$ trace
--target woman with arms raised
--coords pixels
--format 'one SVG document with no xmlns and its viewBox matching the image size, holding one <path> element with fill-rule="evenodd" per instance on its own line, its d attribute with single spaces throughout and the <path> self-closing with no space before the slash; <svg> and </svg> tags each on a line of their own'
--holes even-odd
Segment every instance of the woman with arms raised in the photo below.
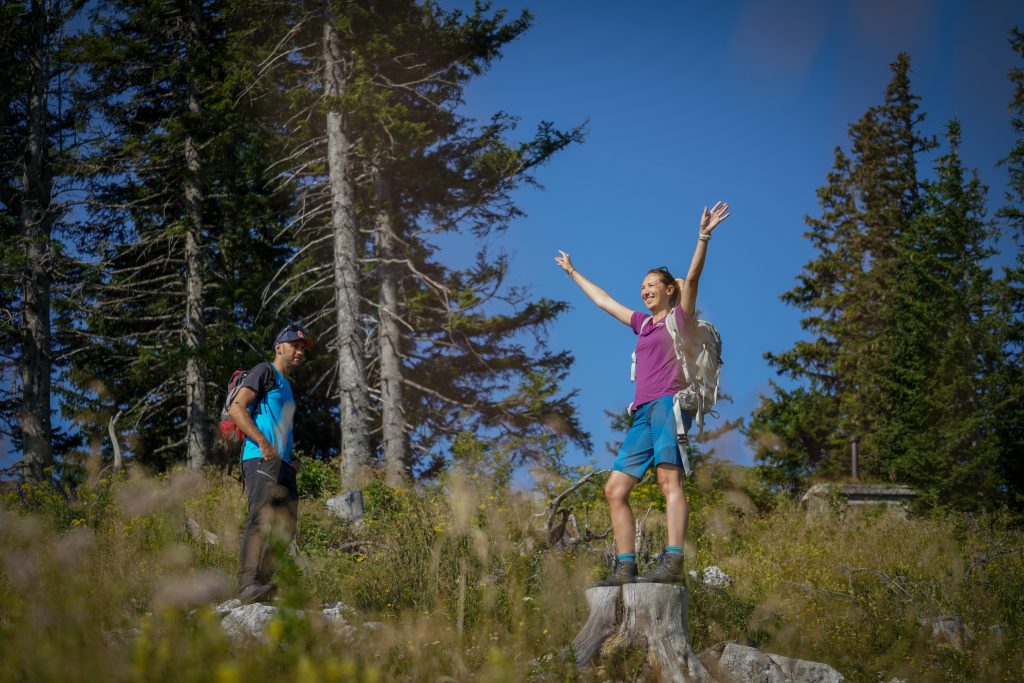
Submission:
<svg viewBox="0 0 1024 683">
<path fill-rule="evenodd" d="M 688 509 L 683 483 L 689 467 L 685 452 L 679 449 L 673 397 L 686 386 L 665 319 L 671 315 L 684 339 L 695 330 L 695 306 L 699 279 L 713 230 L 730 215 L 728 205 L 718 201 L 710 211 L 705 206 L 700 220 L 698 242 L 685 280 L 675 279 L 665 267 L 649 270 L 642 281 L 641 297 L 648 313 L 633 311 L 615 300 L 575 268 L 568 253 L 560 251 L 555 261 L 597 306 L 633 330 L 638 336 L 635 355 L 635 396 L 632 405 L 633 421 L 616 458 L 613 470 L 604 488 L 609 505 L 617 554 L 616 566 L 611 576 L 599 585 L 610 586 L 633 582 L 679 583 L 683 581 L 683 544 L 687 527 Z M 634 515 L 629 503 L 630 492 L 652 465 L 656 470 L 658 485 L 666 499 L 668 542 L 656 568 L 647 575 L 637 577 Z M 684 428 L 688 429 L 693 416 L 683 412 Z"/>
</svg>

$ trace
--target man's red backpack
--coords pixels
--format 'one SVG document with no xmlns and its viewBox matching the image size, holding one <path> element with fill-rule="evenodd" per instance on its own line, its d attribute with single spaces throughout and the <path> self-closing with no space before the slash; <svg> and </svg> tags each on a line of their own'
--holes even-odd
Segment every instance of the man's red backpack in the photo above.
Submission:
<svg viewBox="0 0 1024 683">
<path fill-rule="evenodd" d="M 238 455 L 246 436 L 232 418 L 229 411 L 232 403 L 240 390 L 245 379 L 252 370 L 236 369 L 232 374 L 227 387 L 227 396 L 222 408 L 219 425 L 220 434 L 228 453 L 233 456 Z M 254 407 L 262 399 L 262 395 L 257 395 L 249 405 L 249 411 L 251 415 Z"/>
</svg>

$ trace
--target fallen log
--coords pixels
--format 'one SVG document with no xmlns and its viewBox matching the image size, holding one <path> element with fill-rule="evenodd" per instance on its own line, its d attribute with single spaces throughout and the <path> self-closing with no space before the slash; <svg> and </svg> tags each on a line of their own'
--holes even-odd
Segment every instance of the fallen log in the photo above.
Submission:
<svg viewBox="0 0 1024 683">
<path fill-rule="evenodd" d="M 590 609 L 589 619 L 573 642 L 577 666 L 582 669 L 592 666 L 626 648 L 635 647 L 644 651 L 653 674 L 658 681 L 677 683 L 715 683 L 693 650 L 688 639 L 687 613 L 688 595 L 685 585 L 649 584 L 634 583 L 618 587 L 596 587 L 586 590 L 586 596 Z"/>
</svg>

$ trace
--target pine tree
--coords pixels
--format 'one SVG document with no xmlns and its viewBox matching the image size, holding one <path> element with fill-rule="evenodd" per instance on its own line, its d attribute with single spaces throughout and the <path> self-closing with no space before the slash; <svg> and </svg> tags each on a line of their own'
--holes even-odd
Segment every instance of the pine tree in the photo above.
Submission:
<svg viewBox="0 0 1024 683">
<path fill-rule="evenodd" d="M 322 142 L 332 138 L 318 112 L 320 89 L 318 78 L 327 53 L 308 50 L 293 58 L 293 80 L 284 86 L 303 113 L 291 138 L 297 141 L 291 160 L 301 211 L 296 220 L 295 256 L 274 286 L 277 306 L 302 305 L 307 320 L 356 320 L 354 336 L 333 329 L 326 336 L 335 353 L 348 348 L 329 368 L 314 358 L 317 392 L 340 393 L 341 454 L 343 478 L 356 487 L 367 469 L 383 461 L 389 483 L 407 482 L 412 470 L 426 475 L 445 465 L 444 447 L 464 431 L 490 431 L 492 437 L 520 442 L 508 452 L 522 456 L 549 432 L 542 422 L 566 424 L 576 436 L 570 401 L 552 386 L 568 365 L 568 356 L 539 350 L 540 356 L 511 340 L 514 335 L 539 331 L 562 307 L 551 302 L 529 302 L 517 291 L 505 302 L 518 310 L 511 317 L 482 312 L 498 304 L 508 262 L 482 254 L 476 265 L 463 273 L 442 266 L 428 236 L 457 230 L 479 236 L 503 229 L 519 212 L 508 198 L 512 187 L 531 180 L 529 171 L 581 136 L 578 130 L 564 133 L 544 124 L 533 140 L 513 146 L 505 141 L 515 122 L 504 114 L 479 127 L 455 114 L 466 83 L 499 55 L 501 47 L 528 27 L 528 16 L 509 22 L 478 8 L 474 14 L 448 13 L 430 5 L 398 1 L 374 4 L 372 14 L 360 4 L 348 4 L 332 18 L 336 53 L 346 66 L 334 80 L 345 85 L 344 93 L 323 103 L 328 115 L 336 109 L 345 155 L 333 154 Z M 342 224 L 355 233 L 342 249 L 326 250 L 338 236 L 339 206 L 346 212 Z M 347 276 L 337 277 L 339 262 Z"/>
<path fill-rule="evenodd" d="M 894 322 L 900 313 L 893 293 L 899 288 L 897 242 L 921 208 L 916 156 L 933 145 L 916 130 L 923 119 L 909 84 L 909 57 L 901 53 L 891 67 L 892 73 L 883 104 L 871 108 L 850 128 L 851 154 L 838 150 L 826 185 L 818 190 L 821 217 L 808 217 L 808 236 L 820 255 L 805 266 L 798 286 L 781 297 L 809 314 L 800 324 L 813 336 L 781 354 L 766 354 L 766 358 L 782 373 L 808 385 L 792 393 L 776 386 L 773 396 L 765 398 L 745 431 L 756 451 L 755 457 L 769 468 L 780 467 L 787 486 L 796 487 L 795 479 L 813 472 L 832 477 L 844 471 L 849 437 L 863 437 L 866 474 L 876 477 L 887 477 L 892 458 L 886 441 L 876 437 L 888 413 L 881 408 L 891 385 L 885 373 Z"/>
<path fill-rule="evenodd" d="M 822 218 L 808 220 L 819 257 L 805 266 L 800 285 L 782 297 L 810 314 L 802 323 L 817 339 L 798 342 L 791 351 L 767 357 L 782 372 L 807 385 L 790 392 L 776 386 L 773 396 L 763 400 L 746 431 L 768 480 L 795 492 L 812 475 L 834 478 L 845 472 L 845 449 L 849 438 L 861 437 L 864 457 L 861 469 L 869 478 L 898 481 L 918 487 L 923 506 L 954 505 L 962 509 L 990 505 L 1005 498 L 1006 487 L 998 467 L 1000 449 L 996 416 L 1005 354 L 1002 340 L 1009 321 L 998 297 L 1001 287 L 984 263 L 994 252 L 995 230 L 985 216 L 985 189 L 976 175 L 964 169 L 959 154 L 961 131 L 956 120 L 947 126 L 947 150 L 936 159 L 932 182 L 918 179 L 917 156 L 936 145 L 917 131 L 923 118 L 909 86 L 909 62 L 903 54 L 895 63 L 884 104 L 870 109 L 850 130 L 853 151 L 849 159 L 839 150 L 828 184 L 819 191 Z"/>
<path fill-rule="evenodd" d="M 55 464 L 55 451 L 63 450 L 70 442 L 51 422 L 52 378 L 63 363 L 63 345 L 57 335 L 69 326 L 60 311 L 76 281 L 77 270 L 58 237 L 62 234 L 74 237 L 66 205 L 60 195 L 71 190 L 76 150 L 75 127 L 83 116 L 67 87 L 72 69 L 67 59 L 65 31 L 78 9 L 75 3 L 4 1 L 0 6 L 0 22 L 4 27 L 0 45 L 0 81 L 5 84 L 0 117 L 0 260 L 4 265 L 0 279 L 0 346 L 4 376 L 17 375 L 17 381 L 0 389 L 0 439 L 8 439 L 23 455 L 22 465 L 29 476 L 41 480 L 46 469 Z"/>
<path fill-rule="evenodd" d="M 893 386 L 889 366 L 889 352 L 897 342 L 892 337 L 902 315 L 901 303 L 895 293 L 900 290 L 898 241 L 921 210 L 921 185 L 917 175 L 917 155 L 935 147 L 935 142 L 917 132 L 925 116 L 918 111 L 918 97 L 910 91 L 910 59 L 902 52 L 891 66 L 893 72 L 883 104 L 872 108 L 850 130 L 854 162 L 853 175 L 860 212 L 861 271 L 851 285 L 851 294 L 844 308 L 844 327 L 850 332 L 842 342 L 840 372 L 849 387 L 840 397 L 840 409 L 846 434 L 862 436 L 862 470 L 868 477 L 893 478 L 893 436 L 887 426 L 891 419 L 898 421 L 899 404 L 893 401 Z"/>
<path fill-rule="evenodd" d="M 1014 89 L 1010 107 L 1012 128 L 1016 136 L 1016 143 L 1003 163 L 1009 172 L 1009 187 L 1006 198 L 1007 204 L 999 210 L 999 216 L 1010 231 L 1017 251 L 1015 262 L 1004 272 L 1002 312 L 1012 321 L 1001 338 L 1005 346 L 1006 358 L 1000 373 L 998 386 L 992 388 L 993 394 L 1001 399 L 997 407 L 998 436 L 1000 444 L 1000 470 L 1007 487 L 1010 502 L 1017 510 L 1024 509 L 1024 33 L 1016 26 L 1010 33 L 1010 45 L 1021 59 L 1021 64 L 1011 69 L 1008 75 Z"/>
<path fill-rule="evenodd" d="M 77 384 L 85 390 L 77 403 L 85 415 L 125 413 L 131 449 L 138 459 L 162 467 L 184 456 L 192 468 L 212 460 L 212 411 L 222 398 L 220 391 L 239 337 L 266 349 L 266 331 L 252 324 L 255 297 L 246 292 L 259 289 L 274 252 L 267 235 L 276 223 L 278 207 L 266 187 L 267 145 L 250 121 L 244 68 L 237 68 L 248 38 L 266 17 L 251 18 L 249 9 L 226 2 L 184 1 L 164 4 L 108 3 L 94 9 L 92 30 L 81 42 L 81 55 L 107 140 L 94 157 L 92 221 L 102 233 L 108 225 L 118 228 L 113 239 L 96 240 L 94 252 L 102 270 L 100 285 L 89 292 L 90 313 L 77 356 Z M 97 435 L 99 424 L 86 421 L 85 431 Z"/>
<path fill-rule="evenodd" d="M 885 393 L 891 412 L 879 437 L 885 439 L 895 477 L 920 489 L 924 504 L 946 504 L 968 509 L 990 504 L 1001 497 L 1002 484 L 998 469 L 998 444 L 993 416 L 993 380 L 1004 355 L 999 340 L 1007 322 L 998 312 L 998 288 L 985 261 L 994 254 L 995 230 L 985 216 L 985 190 L 977 176 L 964 170 L 959 153 L 961 133 L 958 121 L 951 122 L 947 129 L 948 151 L 935 161 L 935 180 L 925 183 L 922 211 L 901 234 L 897 244 L 897 289 L 892 293 L 900 312 L 893 319 L 885 374 L 890 383 Z"/>
</svg>

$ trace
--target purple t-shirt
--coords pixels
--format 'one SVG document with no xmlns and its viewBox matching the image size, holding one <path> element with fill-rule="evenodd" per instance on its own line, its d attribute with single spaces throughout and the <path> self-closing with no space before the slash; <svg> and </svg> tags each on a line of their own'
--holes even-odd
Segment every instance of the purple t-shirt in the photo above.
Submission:
<svg viewBox="0 0 1024 683">
<path fill-rule="evenodd" d="M 673 396 L 686 386 L 673 348 L 671 336 L 665 325 L 665 321 L 642 323 L 653 316 L 646 313 L 633 312 L 630 323 L 634 333 L 638 334 L 636 349 L 636 386 L 633 407 L 636 408 L 645 403 L 664 396 Z M 669 313 L 676 316 L 677 327 L 685 337 L 689 330 L 690 318 L 677 306 Z"/>
</svg>

